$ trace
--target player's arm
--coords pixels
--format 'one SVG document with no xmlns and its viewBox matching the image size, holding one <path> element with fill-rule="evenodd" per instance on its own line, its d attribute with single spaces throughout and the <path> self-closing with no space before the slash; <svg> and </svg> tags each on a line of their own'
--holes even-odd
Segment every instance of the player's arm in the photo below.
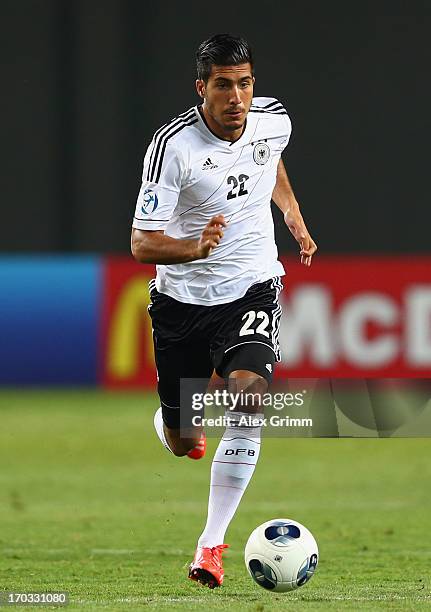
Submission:
<svg viewBox="0 0 431 612">
<path fill-rule="evenodd" d="M 317 249 L 316 244 L 309 234 L 300 211 L 299 205 L 293 191 L 282 159 L 280 159 L 277 168 L 277 173 L 276 184 L 272 195 L 272 199 L 277 206 L 283 213 L 285 222 L 294 237 L 300 246 L 301 263 L 307 266 L 311 266 L 312 257 Z"/>
<path fill-rule="evenodd" d="M 216 248 L 223 236 L 223 228 L 227 226 L 223 215 L 217 215 L 210 220 L 203 230 L 199 240 L 191 239 L 177 239 L 164 234 L 163 230 L 155 231 L 132 228 L 131 243 L 131 249 L 134 257 L 139 263 L 170 264 L 184 263 L 200 259 L 207 258 L 215 247 Z"/>
<path fill-rule="evenodd" d="M 159 156 L 160 138 L 156 134 L 145 155 L 144 162 L 141 188 L 137 199 L 134 217 L 132 225 L 131 248 L 134 257 L 139 263 L 172 264 L 184 263 L 208 257 L 214 248 L 216 248 L 223 236 L 223 229 L 226 225 L 223 215 L 214 216 L 203 229 L 201 235 L 198 239 L 177 239 L 166 234 L 165 230 L 177 204 L 182 185 L 183 178 L 187 173 L 187 167 L 181 151 L 174 146 L 171 141 L 167 140 Z"/>
</svg>

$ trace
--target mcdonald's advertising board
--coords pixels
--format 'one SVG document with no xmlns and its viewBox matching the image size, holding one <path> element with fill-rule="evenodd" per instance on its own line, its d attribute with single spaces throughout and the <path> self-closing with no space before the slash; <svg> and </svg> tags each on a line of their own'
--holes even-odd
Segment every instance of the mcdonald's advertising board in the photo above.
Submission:
<svg viewBox="0 0 431 612">
<path fill-rule="evenodd" d="M 310 270 L 291 259 L 283 260 L 287 273 L 283 280 L 285 288 L 281 295 L 283 311 L 280 333 L 282 360 L 276 371 L 276 377 L 347 377 L 356 378 L 395 377 L 431 377 L 431 257 L 316 257 Z M 105 261 L 103 329 L 104 344 L 103 349 L 102 382 L 109 387 L 154 386 L 156 379 L 154 367 L 150 319 L 146 311 L 149 301 L 148 282 L 154 275 L 154 266 L 141 266 L 125 258 L 111 258 Z"/>
<path fill-rule="evenodd" d="M 147 312 L 149 297 L 148 281 L 155 275 L 154 265 L 138 265 L 130 256 L 106 257 L 80 256 L 0 257 L 0 385 L 18 386 L 31 385 L 102 385 L 108 388 L 156 388 L 151 321 Z M 284 262 L 287 272 L 283 280 L 285 288 L 281 295 L 283 311 L 280 333 L 282 360 L 276 371 L 276 377 L 347 378 L 431 378 L 431 257 L 331 257 L 318 255 L 309 270 L 290 257 Z"/>
</svg>

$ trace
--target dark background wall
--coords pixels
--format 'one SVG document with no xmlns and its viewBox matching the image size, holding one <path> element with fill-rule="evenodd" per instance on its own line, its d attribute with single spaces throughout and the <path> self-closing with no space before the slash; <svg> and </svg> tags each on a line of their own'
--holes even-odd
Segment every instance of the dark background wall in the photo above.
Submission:
<svg viewBox="0 0 431 612">
<path fill-rule="evenodd" d="M 428 252 L 431 215 L 429 180 L 431 4 L 428 0 L 327 1 L 241 2 L 145 2 L 141 0 L 0 0 L 0 34 L 2 43 L 1 180 L 0 249 L 5 252 L 49 252 L 53 251 L 128 252 L 130 224 L 140 180 L 142 158 L 154 129 L 198 100 L 194 91 L 194 52 L 200 42 L 214 33 L 227 31 L 244 35 L 253 46 L 256 62 L 256 95 L 278 96 L 285 104 L 293 121 L 293 137 L 284 158 L 311 231 L 323 252 Z M 295 247 L 287 231 L 281 231 L 281 218 L 275 214 L 281 250 Z"/>
</svg>

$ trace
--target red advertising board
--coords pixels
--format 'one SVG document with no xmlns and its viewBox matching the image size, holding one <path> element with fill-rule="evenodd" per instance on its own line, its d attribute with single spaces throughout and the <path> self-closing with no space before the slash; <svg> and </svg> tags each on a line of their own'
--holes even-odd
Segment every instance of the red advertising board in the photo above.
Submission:
<svg viewBox="0 0 431 612">
<path fill-rule="evenodd" d="M 283 297 L 284 312 L 280 337 L 284 359 L 279 370 L 280 375 L 298 377 L 400 377 L 431 377 L 431 257 L 317 257 L 309 271 L 295 262 L 288 265 Z"/>
<path fill-rule="evenodd" d="M 152 341 L 152 331 L 151 320 L 147 311 L 149 299 L 148 281 L 155 276 L 155 267 L 151 265 L 140 265 L 130 257 L 107 257 L 104 262 L 102 302 L 102 319 L 100 379 L 103 385 L 112 388 L 155 387 L 156 379 Z"/>
<path fill-rule="evenodd" d="M 358 377 L 362 378 L 381 377 L 431 377 L 431 257 L 386 257 L 318 256 L 309 270 L 292 259 L 283 262 L 288 272 L 284 279 L 285 289 L 281 296 L 283 313 L 280 335 L 282 361 L 275 372 L 277 377 Z M 147 311 L 149 301 L 148 282 L 154 275 L 154 266 L 136 264 L 130 257 L 105 259 L 103 309 L 101 379 L 104 385 L 111 387 L 154 387 L 156 380 L 152 349 L 151 324 Z"/>
</svg>

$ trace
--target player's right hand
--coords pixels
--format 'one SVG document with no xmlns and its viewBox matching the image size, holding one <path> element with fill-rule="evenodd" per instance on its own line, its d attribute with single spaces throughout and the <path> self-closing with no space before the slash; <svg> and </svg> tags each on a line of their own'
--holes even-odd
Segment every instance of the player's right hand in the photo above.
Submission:
<svg viewBox="0 0 431 612">
<path fill-rule="evenodd" d="M 219 244 L 224 234 L 223 230 L 227 225 L 224 216 L 220 214 L 211 218 L 211 219 L 205 227 L 198 242 L 198 254 L 197 258 L 207 258 L 215 247 Z"/>
</svg>

